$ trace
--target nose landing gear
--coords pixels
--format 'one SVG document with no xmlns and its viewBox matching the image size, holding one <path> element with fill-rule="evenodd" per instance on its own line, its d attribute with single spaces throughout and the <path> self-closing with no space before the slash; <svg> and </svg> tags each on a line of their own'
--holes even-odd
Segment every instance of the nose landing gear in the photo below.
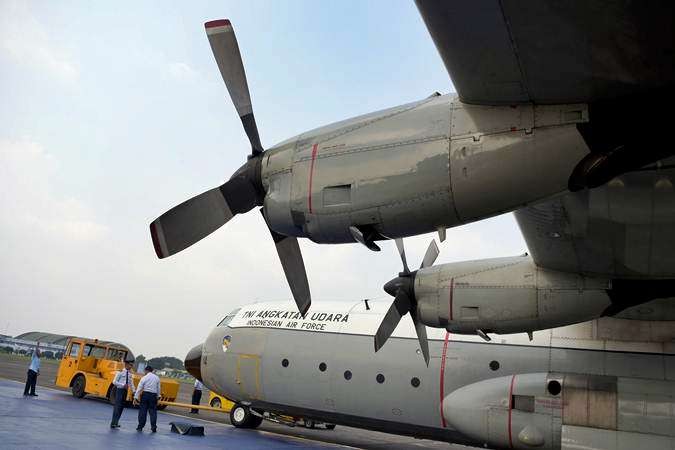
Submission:
<svg viewBox="0 0 675 450">
<path fill-rule="evenodd" d="M 239 404 L 235 404 L 233 408 L 230 411 L 230 420 L 232 425 L 238 428 L 245 428 L 252 429 L 256 428 L 261 424 L 263 420 L 262 416 L 253 413 L 249 407 Z"/>
</svg>

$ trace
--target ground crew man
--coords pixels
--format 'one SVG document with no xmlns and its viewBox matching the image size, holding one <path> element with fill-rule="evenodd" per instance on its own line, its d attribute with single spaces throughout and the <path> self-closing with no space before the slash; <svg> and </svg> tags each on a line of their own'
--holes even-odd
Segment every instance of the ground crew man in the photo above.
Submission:
<svg viewBox="0 0 675 450">
<path fill-rule="evenodd" d="M 195 378 L 194 388 L 192 398 L 192 405 L 199 405 L 204 387 L 203 383 L 199 380 Z M 194 414 L 198 414 L 199 410 L 195 408 L 193 408 L 190 412 Z"/>
<path fill-rule="evenodd" d="M 147 414 L 150 414 L 151 430 L 154 434 L 157 430 L 157 402 L 161 392 L 161 385 L 160 378 L 153 373 L 153 369 L 149 364 L 145 368 L 145 375 L 141 378 L 134 397 L 134 404 L 140 404 L 138 416 L 138 422 L 137 431 L 142 431 L 147 419 Z"/>
<path fill-rule="evenodd" d="M 119 420 L 122 414 L 127 396 L 128 390 L 131 390 L 132 394 L 136 391 L 133 382 L 133 376 L 131 370 L 133 366 L 133 361 L 125 361 L 123 370 L 117 372 L 113 381 L 113 384 L 115 388 L 115 399 L 113 413 L 110 428 L 114 429 L 120 427 Z"/>
<path fill-rule="evenodd" d="M 29 368 L 27 372 L 27 378 L 24 391 L 24 396 L 39 396 L 35 393 L 37 377 L 40 372 L 40 357 L 39 342 L 37 342 L 36 347 L 32 355 L 31 362 Z"/>
</svg>

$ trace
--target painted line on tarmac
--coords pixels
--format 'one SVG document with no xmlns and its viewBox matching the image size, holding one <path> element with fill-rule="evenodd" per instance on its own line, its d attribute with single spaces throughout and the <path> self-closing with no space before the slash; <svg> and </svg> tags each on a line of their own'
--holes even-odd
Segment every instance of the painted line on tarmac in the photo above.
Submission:
<svg viewBox="0 0 675 450">
<path fill-rule="evenodd" d="M 344 448 L 360 450 L 360 448 L 342 444 L 327 442 L 316 439 L 273 432 L 274 431 L 258 430 L 251 430 L 260 434 L 284 437 L 301 441 L 306 441 L 334 447 L 336 446 Z M 164 414 L 186 419 L 196 420 L 226 427 L 237 428 L 232 425 L 211 420 L 187 416 L 175 413 L 163 411 L 156 411 L 160 414 Z M 40 389 L 45 389 L 57 392 L 65 393 L 69 391 L 62 389 L 58 389 L 39 385 Z M 0 376 L 0 380 L 10 381 L 21 385 L 26 383 L 6 378 Z"/>
</svg>

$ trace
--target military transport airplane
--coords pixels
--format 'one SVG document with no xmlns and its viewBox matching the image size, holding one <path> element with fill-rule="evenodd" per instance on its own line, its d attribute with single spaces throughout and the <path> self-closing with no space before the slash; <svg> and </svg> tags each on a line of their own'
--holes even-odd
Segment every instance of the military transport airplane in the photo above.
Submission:
<svg viewBox="0 0 675 450">
<path fill-rule="evenodd" d="M 612 284 L 615 297 L 626 298 L 624 289 L 643 288 L 655 295 L 672 295 L 672 284 L 652 281 L 675 278 L 674 199 L 670 156 L 674 152 L 670 136 L 675 74 L 675 3 L 668 1 L 621 2 L 606 0 L 520 2 L 516 0 L 454 1 L 417 0 L 418 8 L 456 88 L 458 95 L 439 95 L 336 123 L 296 136 L 265 150 L 259 137 L 241 57 L 232 25 L 227 19 L 206 22 L 206 32 L 217 63 L 252 147 L 248 160 L 228 181 L 171 209 L 152 222 L 150 230 L 157 255 L 161 258 L 177 253 L 213 232 L 233 217 L 261 206 L 297 306 L 304 315 L 311 303 L 310 291 L 297 237 L 305 237 L 319 243 L 359 242 L 378 251 L 376 241 L 438 231 L 442 241 L 447 228 L 515 210 L 536 267 L 574 274 L 595 275 Z"/>
<path fill-rule="evenodd" d="M 605 318 L 561 328 L 534 332 L 531 341 L 523 334 L 505 335 L 489 343 L 476 336 L 452 334 L 445 330 L 428 328 L 430 365 L 420 364 L 419 349 L 411 322 L 402 320 L 383 350 L 374 355 L 370 342 L 389 305 L 389 301 L 373 300 L 350 303 L 317 302 L 303 319 L 292 302 L 250 304 L 227 315 L 201 344 L 190 350 L 184 363 L 188 371 L 211 389 L 237 402 L 229 415 L 236 427 L 257 427 L 265 416 L 292 415 L 332 423 L 466 444 L 505 448 L 613 450 L 671 450 L 675 444 L 675 328 L 669 323 Z M 652 302 L 625 310 L 626 318 L 641 314 L 639 308 L 657 308 Z"/>
</svg>

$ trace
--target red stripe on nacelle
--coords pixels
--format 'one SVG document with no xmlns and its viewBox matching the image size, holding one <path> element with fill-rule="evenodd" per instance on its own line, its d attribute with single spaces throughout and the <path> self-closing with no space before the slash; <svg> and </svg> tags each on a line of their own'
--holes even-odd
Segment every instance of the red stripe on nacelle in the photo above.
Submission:
<svg viewBox="0 0 675 450">
<path fill-rule="evenodd" d="M 449 292 L 449 320 L 452 321 L 453 319 L 453 294 L 454 282 L 454 278 L 451 279 L 451 280 Z"/>
<path fill-rule="evenodd" d="M 218 19 L 220 20 L 216 20 L 210 21 L 205 23 L 205 28 L 210 28 L 222 26 L 226 26 L 231 25 L 230 21 L 226 19 Z"/>
<path fill-rule="evenodd" d="M 313 213 L 312 202 L 312 190 L 313 176 L 315 160 L 317 155 L 318 144 L 314 144 L 312 148 L 310 169 L 309 178 L 308 202 L 308 207 L 309 213 Z"/>
</svg>

